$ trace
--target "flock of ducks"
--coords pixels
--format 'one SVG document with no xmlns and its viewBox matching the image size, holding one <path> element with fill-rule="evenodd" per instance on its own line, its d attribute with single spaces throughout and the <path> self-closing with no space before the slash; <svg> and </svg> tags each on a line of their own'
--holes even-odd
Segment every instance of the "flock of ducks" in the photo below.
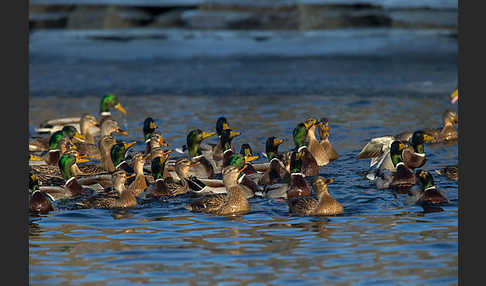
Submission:
<svg viewBox="0 0 486 286">
<path fill-rule="evenodd" d="M 269 161 L 259 164 L 252 162 L 260 157 L 254 155 L 249 144 L 242 144 L 238 153 L 231 141 L 241 133 L 231 129 L 225 116 L 217 119 L 215 133 L 194 129 L 188 133 L 185 145 L 169 150 L 168 145 L 153 119 L 149 117 L 145 119 L 143 128 L 144 152 L 135 153 L 127 151 L 137 142 L 117 141 L 114 136 L 128 136 L 111 116 L 111 111 L 114 107 L 122 113 L 127 113 L 114 94 L 106 94 L 101 100 L 99 121 L 94 115 L 86 114 L 79 118 L 74 117 L 49 120 L 36 129 L 37 133 L 49 135 L 31 139 L 29 143 L 30 158 L 29 163 L 29 210 L 33 213 L 44 213 L 57 209 L 88 208 L 102 208 L 106 209 L 135 207 L 142 202 L 156 200 L 167 200 L 179 196 L 188 196 L 192 199 L 186 206 L 187 210 L 218 215 L 241 215 L 250 212 L 249 199 L 256 196 L 276 199 L 287 203 L 290 213 L 297 215 L 336 215 L 344 212 L 343 206 L 329 194 L 328 187 L 335 179 L 319 176 L 319 167 L 327 165 L 340 157 L 330 142 L 330 126 L 327 118 L 309 118 L 297 124 L 292 133 L 294 149 L 279 152 L 279 145 L 285 141 L 281 138 L 270 137 L 266 140 L 264 156 Z M 449 202 L 444 193 L 436 188 L 432 174 L 420 168 L 427 162 L 423 144 L 456 142 L 458 136 L 454 125 L 458 124 L 457 114 L 446 110 L 442 116 L 443 127 L 435 129 L 428 129 L 371 139 L 355 158 L 359 159 L 370 159 L 370 170 L 362 175 L 381 189 L 388 188 L 398 192 L 414 193 L 418 203 L 424 206 L 435 206 Z M 458 166 L 449 166 L 435 171 L 451 180 L 458 180 Z M 209 143 L 206 139 L 217 135 L 217 143 Z M 457 89 L 451 96 L 454 103 L 458 98 Z M 310 186 L 305 177 L 312 177 Z"/>
</svg>

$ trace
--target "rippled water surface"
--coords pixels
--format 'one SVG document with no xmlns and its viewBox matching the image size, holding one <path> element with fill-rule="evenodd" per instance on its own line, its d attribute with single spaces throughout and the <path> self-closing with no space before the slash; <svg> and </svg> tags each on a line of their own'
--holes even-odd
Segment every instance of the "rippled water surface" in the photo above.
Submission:
<svg viewBox="0 0 486 286">
<path fill-rule="evenodd" d="M 282 151 L 292 147 L 291 133 L 295 125 L 309 116 L 327 116 L 331 125 L 331 141 L 340 155 L 339 159 L 320 169 L 321 176 L 335 178 L 335 183 L 329 186 L 329 191 L 344 206 L 345 214 L 329 217 L 300 217 L 290 215 L 285 202 L 254 197 L 250 200 L 251 212 L 241 217 L 218 217 L 190 212 L 183 208 L 190 198 L 184 197 L 142 205 L 132 209 L 121 211 L 91 209 L 87 210 L 57 211 L 38 217 L 31 217 L 29 225 L 30 284 L 55 284 L 64 285 L 102 283 L 109 285 L 126 285 L 134 283 L 163 284 L 169 283 L 211 285 L 221 281 L 225 285 L 297 284 L 310 285 L 386 284 L 403 285 L 418 284 L 457 285 L 458 265 L 458 184 L 433 174 L 438 188 L 444 190 L 451 203 L 440 212 L 426 213 L 406 195 L 396 195 L 389 190 L 379 190 L 355 173 L 368 169 L 368 161 L 354 159 L 369 138 L 420 128 L 439 127 L 444 109 L 457 109 L 449 103 L 448 94 L 442 92 L 414 93 L 399 91 L 384 95 L 351 93 L 347 94 L 330 93 L 276 96 L 269 94 L 258 96 L 174 96 L 162 94 L 119 97 L 128 112 L 127 116 L 114 115 L 130 133 L 129 139 L 137 140 L 136 150 L 143 151 L 142 122 L 148 115 L 154 118 L 172 148 L 184 143 L 187 132 L 194 128 L 213 131 L 217 117 L 225 115 L 233 129 L 243 133 L 232 142 L 238 150 L 242 143 L 249 143 L 256 153 L 264 151 L 264 142 L 267 136 L 280 136 L 288 139 L 280 147 Z M 30 97 L 30 130 L 46 119 L 71 114 L 80 116 L 83 112 L 98 113 L 99 96 L 72 97 Z M 457 146 L 427 145 L 427 168 L 458 163 Z"/>
</svg>

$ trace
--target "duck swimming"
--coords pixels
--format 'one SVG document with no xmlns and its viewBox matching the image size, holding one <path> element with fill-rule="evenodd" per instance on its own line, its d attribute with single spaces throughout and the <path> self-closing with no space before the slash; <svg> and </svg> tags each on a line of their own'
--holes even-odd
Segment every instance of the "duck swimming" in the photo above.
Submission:
<svg viewBox="0 0 486 286">
<path fill-rule="evenodd" d="M 47 133 L 51 134 L 62 129 L 66 125 L 71 125 L 80 130 L 80 126 L 79 126 L 81 118 L 79 117 L 69 117 L 67 118 L 61 118 L 48 120 L 41 124 L 35 131 L 40 134 Z M 111 116 L 111 109 L 114 108 L 120 111 L 121 113 L 126 114 L 126 110 L 122 106 L 115 94 L 109 93 L 102 97 L 100 104 L 100 119 L 98 122 L 100 126 L 103 121 Z"/>
<path fill-rule="evenodd" d="M 203 154 L 200 146 L 202 141 L 207 138 L 216 134 L 216 132 L 204 132 L 199 129 L 196 129 L 189 132 L 187 136 L 187 146 L 190 158 L 194 162 L 199 162 L 199 165 L 191 169 L 190 174 L 199 178 L 212 178 L 215 173 L 213 165 L 210 162 Z"/>
<path fill-rule="evenodd" d="M 315 134 L 317 125 L 315 124 L 320 124 L 313 118 L 306 120 L 311 124 L 312 124 L 307 130 L 306 140 L 307 142 L 307 146 L 310 152 L 314 158 L 318 166 L 324 166 L 328 164 L 330 160 L 326 151 L 324 148 L 317 139 Z"/>
<path fill-rule="evenodd" d="M 189 186 L 187 178 L 190 168 L 199 164 L 199 162 L 192 162 L 186 158 L 181 158 L 176 161 L 175 166 L 175 170 L 180 179 L 179 183 L 175 182 L 171 177 L 167 177 L 164 179 L 163 175 L 166 162 L 169 156 L 166 153 L 162 155 L 155 158 L 152 162 L 152 174 L 156 182 L 147 189 L 148 194 L 145 196 L 155 198 L 171 196 L 174 196 L 186 193 L 189 189 Z"/>
<path fill-rule="evenodd" d="M 239 169 L 236 167 L 231 165 L 223 168 L 223 182 L 228 194 L 222 194 L 210 195 L 194 200 L 191 204 L 186 206 L 191 212 L 200 212 L 209 213 L 215 215 L 242 215 L 247 213 L 251 210 L 248 201 L 242 193 L 237 182 L 239 173 L 245 169 L 246 165 Z"/>
<path fill-rule="evenodd" d="M 113 184 L 113 188 L 108 189 L 102 193 L 98 193 L 93 196 L 89 197 L 85 202 L 79 204 L 86 208 L 99 208 L 103 209 L 126 208 L 135 207 L 137 204 L 136 196 L 126 188 L 125 184 L 127 179 L 132 176 L 127 176 L 125 170 L 116 170 L 112 175 Z"/>
<path fill-rule="evenodd" d="M 436 129 L 428 129 L 424 130 L 425 134 L 434 137 L 426 143 L 444 143 L 449 141 L 458 140 L 458 135 L 457 131 L 454 127 L 454 123 L 456 126 L 458 123 L 458 118 L 457 113 L 446 109 L 442 115 L 443 127 Z"/>
<path fill-rule="evenodd" d="M 304 216 L 319 215 L 334 215 L 343 213 L 344 210 L 341 204 L 337 201 L 329 194 L 328 189 L 328 185 L 334 181 L 334 179 L 326 179 L 319 176 L 313 179 L 312 183 L 316 196 L 299 196 L 288 199 L 288 203 L 289 209 L 291 213 Z"/>
<path fill-rule="evenodd" d="M 52 200 L 47 193 L 42 192 L 38 189 L 39 185 L 39 182 L 37 178 L 34 174 L 30 174 L 29 179 L 29 190 L 32 192 L 29 201 L 29 212 L 34 213 L 46 214 L 50 211 L 54 210 L 51 200 Z"/>
<path fill-rule="evenodd" d="M 337 160 L 338 159 L 338 155 L 334 148 L 332 146 L 329 140 L 330 130 L 330 128 L 329 123 L 327 118 L 323 117 L 317 124 L 317 128 L 319 135 L 320 140 L 319 143 L 324 149 L 327 154 L 329 161 Z"/>
<path fill-rule="evenodd" d="M 295 147 L 292 152 L 292 156 L 294 156 L 298 153 L 300 153 L 298 160 L 290 160 L 290 170 L 295 168 L 291 163 L 298 163 L 300 171 L 304 176 L 313 176 L 317 175 L 319 170 L 319 166 L 314 156 L 309 149 L 305 144 L 306 139 L 308 130 L 316 123 L 315 119 L 311 118 L 302 123 L 300 123 L 294 128 L 293 132 L 293 136 Z"/>
<path fill-rule="evenodd" d="M 457 181 L 459 177 L 458 171 L 458 167 L 457 165 L 454 165 L 450 166 L 446 166 L 442 168 L 434 170 L 437 174 L 445 176 L 448 180 L 455 181 Z"/>
<path fill-rule="evenodd" d="M 422 205 L 434 205 L 447 203 L 449 202 L 447 198 L 444 193 L 436 188 L 432 175 L 428 172 L 421 170 L 416 170 L 416 174 L 422 188 L 417 195 L 418 198 L 416 202 Z"/>
</svg>

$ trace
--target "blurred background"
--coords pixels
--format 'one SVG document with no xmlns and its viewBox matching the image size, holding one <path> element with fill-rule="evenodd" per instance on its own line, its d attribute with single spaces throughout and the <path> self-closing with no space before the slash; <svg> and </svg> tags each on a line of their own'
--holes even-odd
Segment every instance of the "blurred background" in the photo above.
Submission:
<svg viewBox="0 0 486 286">
<path fill-rule="evenodd" d="M 82 94 L 112 91 L 124 94 L 155 93 L 188 94 L 268 93 L 324 92 L 330 88 L 337 88 L 346 92 L 354 90 L 380 92 L 399 87 L 408 91 L 425 92 L 450 92 L 457 85 L 457 1 L 451 0 L 261 0 L 228 1 L 198 0 L 30 0 L 29 13 L 30 41 L 30 96 L 46 94 Z"/>
</svg>

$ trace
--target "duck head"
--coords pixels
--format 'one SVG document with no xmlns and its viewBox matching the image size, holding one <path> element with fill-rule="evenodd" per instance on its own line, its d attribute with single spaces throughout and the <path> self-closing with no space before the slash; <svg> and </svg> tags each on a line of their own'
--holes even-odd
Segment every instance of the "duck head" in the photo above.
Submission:
<svg viewBox="0 0 486 286">
<path fill-rule="evenodd" d="M 434 140 L 434 137 L 431 136 L 425 133 L 424 131 L 419 130 L 414 132 L 411 138 L 411 142 L 415 152 L 423 154 L 424 152 L 424 143 L 427 142 Z"/>
<path fill-rule="evenodd" d="M 442 115 L 443 125 L 457 125 L 458 123 L 458 117 L 457 113 L 446 109 Z"/>
<path fill-rule="evenodd" d="M 308 119 L 304 122 L 300 123 L 294 128 L 293 133 L 293 138 L 295 146 L 295 150 L 305 145 L 306 136 L 309 129 L 314 126 L 317 121 L 313 118 L 309 118 L 311 119 Z"/>
<path fill-rule="evenodd" d="M 165 165 L 167 161 L 170 156 L 169 153 L 173 152 L 170 150 L 165 152 L 162 148 L 158 147 L 153 149 L 151 155 L 152 159 L 151 166 L 152 176 L 153 176 L 155 180 L 163 178 L 164 168 L 165 170 Z"/>
<path fill-rule="evenodd" d="M 123 142 L 119 142 L 119 143 L 114 144 L 111 149 L 110 154 L 111 159 L 115 167 L 117 166 L 124 161 L 127 150 L 136 144 L 136 142 L 127 143 Z"/>
<path fill-rule="evenodd" d="M 402 152 L 406 147 L 404 144 L 399 141 L 393 141 L 390 148 L 390 154 L 393 165 L 396 167 L 398 163 L 402 162 L 402 156 L 401 158 Z"/>
<path fill-rule="evenodd" d="M 319 176 L 316 176 L 312 181 L 312 185 L 317 195 L 318 196 L 322 194 L 323 192 L 327 192 L 328 190 L 328 185 L 334 182 L 334 178 L 327 179 L 323 177 Z"/>
<path fill-rule="evenodd" d="M 66 181 L 73 177 L 74 177 L 73 172 L 73 167 L 75 167 L 77 162 L 78 163 L 85 162 L 89 161 L 89 160 L 82 158 L 81 158 L 76 150 L 70 150 L 63 154 L 60 158 L 58 162 L 58 166 L 61 173 L 63 177 Z"/>
<path fill-rule="evenodd" d="M 151 138 L 152 133 L 158 128 L 154 121 L 151 117 L 147 117 L 144 121 L 143 128 L 144 139 L 145 141 Z"/>
<path fill-rule="evenodd" d="M 223 152 L 227 150 L 232 148 L 231 141 L 237 136 L 242 135 L 240 134 L 242 133 L 233 131 L 230 129 L 224 129 L 221 133 L 220 139 Z"/>
<path fill-rule="evenodd" d="M 199 161 L 195 162 L 193 162 L 189 160 L 186 158 L 181 158 L 177 160 L 175 164 L 175 170 L 177 174 L 181 179 L 186 177 L 187 179 L 190 168 L 199 164 L 200 163 Z"/>
<path fill-rule="evenodd" d="M 200 146 L 201 142 L 206 138 L 207 138 L 216 134 L 216 132 L 206 132 L 199 130 L 201 129 L 196 129 L 191 131 L 190 131 L 187 136 L 186 141 L 190 157 L 196 157 L 203 154 L 201 153 Z"/>
<path fill-rule="evenodd" d="M 415 174 L 416 174 L 417 178 L 419 178 L 419 181 L 422 186 L 424 190 L 433 187 L 435 187 L 435 184 L 432 176 L 429 172 L 422 170 L 417 170 Z"/>
<path fill-rule="evenodd" d="M 106 113 L 110 114 L 110 111 L 113 107 L 120 111 L 121 113 L 126 114 L 126 110 L 123 108 L 116 95 L 112 93 L 107 93 L 109 94 L 104 95 L 100 103 L 100 112 L 101 114 Z"/>
<path fill-rule="evenodd" d="M 269 160 L 271 160 L 278 152 L 278 148 L 284 141 L 284 139 L 279 139 L 273 136 L 267 138 L 265 146 L 265 153 L 266 153 Z"/>
<path fill-rule="evenodd" d="M 67 136 L 70 140 L 74 137 L 84 140 L 85 138 L 84 136 L 80 134 L 74 126 L 67 125 L 62 128 L 62 130 L 56 132 L 51 135 L 49 142 L 49 150 L 53 150 L 60 149 L 59 144 L 59 143 L 63 136 Z"/>
<path fill-rule="evenodd" d="M 237 185 L 237 181 L 240 174 L 240 173 L 246 169 L 248 165 L 245 164 L 240 168 L 230 165 L 226 167 L 222 170 L 223 180 L 224 186 L 228 189 L 232 187 Z"/>
<path fill-rule="evenodd" d="M 110 135 L 113 133 L 119 133 L 117 134 L 128 136 L 128 133 L 120 128 L 118 122 L 114 120 L 110 119 L 105 119 L 101 125 L 101 134 L 102 136 L 106 135 Z"/>
<path fill-rule="evenodd" d="M 226 129 L 229 129 L 229 126 L 226 118 L 224 117 L 220 117 L 217 119 L 216 126 L 216 132 L 218 136 L 221 136 L 222 131 Z"/>
</svg>

